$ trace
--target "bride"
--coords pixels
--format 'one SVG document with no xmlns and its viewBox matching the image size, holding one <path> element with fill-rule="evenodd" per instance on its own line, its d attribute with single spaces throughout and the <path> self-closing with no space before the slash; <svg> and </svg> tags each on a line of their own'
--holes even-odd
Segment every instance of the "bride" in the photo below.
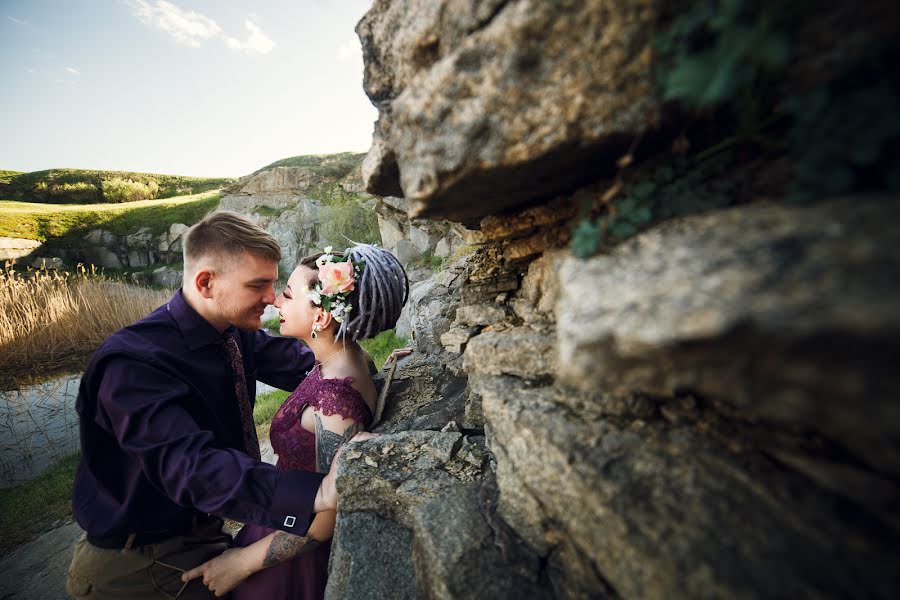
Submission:
<svg viewBox="0 0 900 600">
<path fill-rule="evenodd" d="M 375 246 L 358 244 L 341 253 L 326 251 L 303 259 L 291 275 L 283 292 L 276 298 L 275 305 L 280 310 L 282 334 L 302 339 L 316 355 L 316 365 L 278 410 L 271 423 L 270 440 L 278 457 L 277 468 L 327 472 L 342 443 L 375 437 L 364 432 L 375 414 L 376 392 L 369 370 L 370 357 L 356 342 L 393 327 L 408 296 L 408 281 L 401 265 L 391 253 Z M 244 526 L 236 536 L 233 548 L 183 575 L 185 582 L 200 576 L 204 584 L 219 597 L 230 591 L 235 600 L 262 598 L 273 599 L 310 600 L 324 597 L 330 547 L 335 525 L 336 511 L 316 513 L 303 536 L 250 524 Z M 409 353 L 404 349 L 390 358 Z"/>
</svg>

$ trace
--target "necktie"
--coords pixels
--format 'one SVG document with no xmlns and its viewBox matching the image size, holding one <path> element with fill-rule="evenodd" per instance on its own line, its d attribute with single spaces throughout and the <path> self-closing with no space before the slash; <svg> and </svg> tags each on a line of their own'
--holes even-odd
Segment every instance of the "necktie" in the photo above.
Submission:
<svg viewBox="0 0 900 600">
<path fill-rule="evenodd" d="M 226 356 L 234 376 L 235 393 L 240 410 L 246 453 L 252 458 L 260 460 L 260 450 L 246 383 L 240 350 L 233 336 L 228 336 L 223 341 Z"/>
</svg>

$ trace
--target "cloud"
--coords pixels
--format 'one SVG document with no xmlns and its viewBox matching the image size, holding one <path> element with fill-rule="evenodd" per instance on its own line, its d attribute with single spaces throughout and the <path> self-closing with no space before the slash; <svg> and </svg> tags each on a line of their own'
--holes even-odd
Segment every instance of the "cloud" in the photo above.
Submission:
<svg viewBox="0 0 900 600">
<path fill-rule="evenodd" d="M 268 54 L 275 46 L 275 42 L 268 37 L 254 20 L 248 18 L 245 22 L 245 27 L 249 33 L 248 38 L 244 41 L 231 37 L 226 37 L 226 45 L 231 49 L 248 53 Z"/>
<path fill-rule="evenodd" d="M 27 21 L 15 18 L 11 16 L 7 16 L 8 19 L 14 23 L 21 25 L 28 26 L 31 24 Z"/>
<path fill-rule="evenodd" d="M 202 41 L 221 36 L 221 29 L 215 21 L 197 12 L 184 10 L 164 0 L 157 0 L 154 6 L 144 0 L 136 0 L 135 13 L 140 20 L 149 25 L 168 34 L 177 42 L 190 47 L 199 47 Z"/>
<path fill-rule="evenodd" d="M 156 0 L 154 5 L 146 0 L 136 0 L 132 5 L 135 14 L 142 22 L 166 33 L 179 43 L 191 47 L 199 47 L 202 42 L 213 39 L 222 39 L 227 47 L 235 51 L 251 54 L 267 54 L 275 47 L 275 42 L 268 37 L 252 16 L 245 20 L 245 27 L 248 33 L 245 40 L 226 35 L 214 20 L 198 12 L 185 10 L 165 0 Z"/>
<path fill-rule="evenodd" d="M 66 66 L 65 69 L 69 74 L 76 75 L 76 76 L 81 74 L 80 70 L 70 66 Z"/>
<path fill-rule="evenodd" d="M 355 36 L 348 39 L 346 43 L 343 44 L 338 48 L 337 53 L 338 58 L 343 61 L 349 60 L 361 55 L 361 45 L 359 39 Z"/>
</svg>

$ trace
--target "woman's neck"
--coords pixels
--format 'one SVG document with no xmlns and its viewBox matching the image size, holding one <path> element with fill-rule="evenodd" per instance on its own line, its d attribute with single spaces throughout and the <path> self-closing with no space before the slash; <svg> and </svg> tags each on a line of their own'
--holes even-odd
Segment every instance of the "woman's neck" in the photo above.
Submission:
<svg viewBox="0 0 900 600">
<path fill-rule="evenodd" d="M 321 364 L 325 363 L 333 358 L 332 363 L 337 361 L 340 355 L 349 353 L 355 348 L 356 344 L 352 342 L 345 342 L 330 336 L 326 337 L 320 334 L 317 339 L 304 340 L 313 352 L 317 362 Z"/>
</svg>

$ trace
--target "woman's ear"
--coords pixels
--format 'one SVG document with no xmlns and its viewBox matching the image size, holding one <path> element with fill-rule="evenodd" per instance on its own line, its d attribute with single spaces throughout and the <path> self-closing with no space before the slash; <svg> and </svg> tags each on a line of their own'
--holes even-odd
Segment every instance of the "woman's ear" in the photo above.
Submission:
<svg viewBox="0 0 900 600">
<path fill-rule="evenodd" d="M 314 325 L 318 328 L 319 331 L 324 331 L 328 329 L 333 321 L 332 316 L 330 312 L 323 309 L 324 308 L 319 308 L 316 317 L 314 321 Z"/>
</svg>

